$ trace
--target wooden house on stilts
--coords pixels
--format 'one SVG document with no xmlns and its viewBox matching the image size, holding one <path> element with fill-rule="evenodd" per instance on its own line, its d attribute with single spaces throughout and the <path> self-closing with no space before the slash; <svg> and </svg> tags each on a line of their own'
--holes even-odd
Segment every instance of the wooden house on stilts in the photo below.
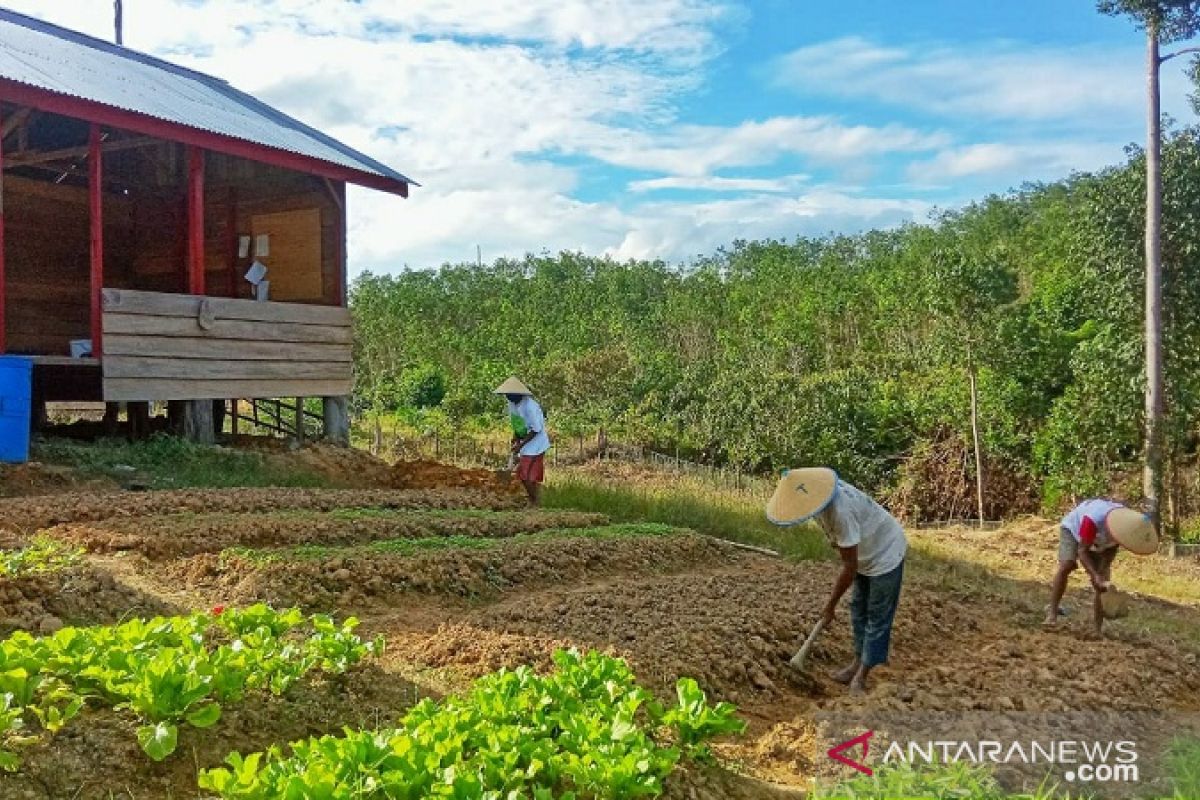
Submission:
<svg viewBox="0 0 1200 800">
<path fill-rule="evenodd" d="M 323 398 L 327 437 L 347 438 L 347 397 L 351 390 L 351 321 L 346 305 L 346 183 L 406 196 L 411 182 L 407 177 L 213 77 L 16 13 L 0 9 L 0 352 L 32 357 L 34 412 L 47 401 L 102 401 L 130 403 L 131 420 L 151 402 L 168 402 L 191 438 L 212 440 L 214 401 L 259 398 Z M 256 261 L 267 267 L 266 301 L 244 277 Z"/>
</svg>

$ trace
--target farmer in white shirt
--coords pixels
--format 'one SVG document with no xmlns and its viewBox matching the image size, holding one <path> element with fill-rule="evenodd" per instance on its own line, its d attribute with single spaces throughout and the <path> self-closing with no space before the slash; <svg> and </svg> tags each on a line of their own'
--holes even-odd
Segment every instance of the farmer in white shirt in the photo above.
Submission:
<svg viewBox="0 0 1200 800">
<path fill-rule="evenodd" d="M 787 470 L 767 508 L 768 519 L 777 525 L 788 526 L 814 519 L 840 554 L 842 565 L 822 614 L 827 625 L 832 621 L 839 601 L 850 587 L 854 587 L 850 610 L 855 655 L 852 662 L 832 675 L 835 681 L 848 684 L 853 693 L 862 693 L 866 688 L 866 679 L 873 668 L 888 661 L 893 623 L 900 595 L 907 541 L 900 523 L 879 504 L 851 484 L 840 480 L 833 470 L 825 468 Z"/>
<path fill-rule="evenodd" d="M 512 452 L 520 457 L 516 475 L 524 486 L 531 506 L 539 506 L 541 485 L 544 480 L 544 455 L 551 443 L 547 433 L 543 411 L 526 386 L 514 377 L 504 382 L 494 393 L 505 396 L 508 402 L 508 413 L 513 432 L 512 443 Z"/>
<path fill-rule="evenodd" d="M 1151 517 L 1114 501 L 1096 498 L 1083 501 L 1061 520 L 1059 533 L 1058 568 L 1052 581 L 1050 603 L 1044 625 L 1054 627 L 1060 614 L 1060 604 L 1071 573 L 1081 564 L 1089 578 L 1094 591 L 1093 604 L 1093 633 L 1101 635 L 1104 616 L 1102 595 L 1111 588 L 1111 567 L 1121 546 L 1137 554 L 1146 555 L 1157 551 L 1158 541 Z"/>
</svg>

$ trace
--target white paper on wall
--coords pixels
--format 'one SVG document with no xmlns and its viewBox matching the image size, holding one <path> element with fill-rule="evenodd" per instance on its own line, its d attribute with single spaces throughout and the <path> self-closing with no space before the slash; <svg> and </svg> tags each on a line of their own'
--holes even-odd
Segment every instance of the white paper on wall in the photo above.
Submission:
<svg viewBox="0 0 1200 800">
<path fill-rule="evenodd" d="M 255 256 L 260 258 L 269 256 L 269 234 L 257 234 L 255 242 Z"/>
<path fill-rule="evenodd" d="M 248 234 L 239 236 L 238 251 L 238 258 L 245 258 L 249 257 L 251 238 Z"/>
<path fill-rule="evenodd" d="M 267 273 L 267 267 L 256 259 L 251 265 L 244 277 L 247 281 L 256 286 L 263 281 Z"/>
</svg>

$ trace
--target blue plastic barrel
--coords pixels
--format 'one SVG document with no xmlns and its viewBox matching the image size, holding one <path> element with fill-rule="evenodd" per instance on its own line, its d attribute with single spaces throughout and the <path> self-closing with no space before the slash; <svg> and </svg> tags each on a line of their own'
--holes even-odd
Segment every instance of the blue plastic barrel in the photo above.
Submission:
<svg viewBox="0 0 1200 800">
<path fill-rule="evenodd" d="M 32 359 L 18 356 L 0 356 L 0 462 L 13 463 L 26 463 L 29 455 L 32 375 Z"/>
</svg>

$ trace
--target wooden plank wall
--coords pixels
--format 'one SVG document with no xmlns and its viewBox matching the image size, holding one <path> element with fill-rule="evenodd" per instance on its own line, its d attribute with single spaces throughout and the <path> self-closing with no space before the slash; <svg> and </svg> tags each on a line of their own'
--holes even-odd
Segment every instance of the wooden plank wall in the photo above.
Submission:
<svg viewBox="0 0 1200 800">
<path fill-rule="evenodd" d="M 87 189 L 4 175 L 5 245 L 7 280 L 7 336 L 9 353 L 68 355 L 70 339 L 90 339 L 89 272 L 89 214 Z M 132 243 L 129 236 L 131 205 L 126 199 L 109 194 L 105 198 L 105 250 L 114 263 L 112 272 L 119 286 L 118 264 L 125 261 Z"/>
<path fill-rule="evenodd" d="M 352 389 L 351 322 L 348 310 L 342 307 L 215 298 L 105 288 L 103 295 L 104 358 L 102 364 L 105 401 L 155 401 L 199 399 L 346 396 Z"/>
</svg>

